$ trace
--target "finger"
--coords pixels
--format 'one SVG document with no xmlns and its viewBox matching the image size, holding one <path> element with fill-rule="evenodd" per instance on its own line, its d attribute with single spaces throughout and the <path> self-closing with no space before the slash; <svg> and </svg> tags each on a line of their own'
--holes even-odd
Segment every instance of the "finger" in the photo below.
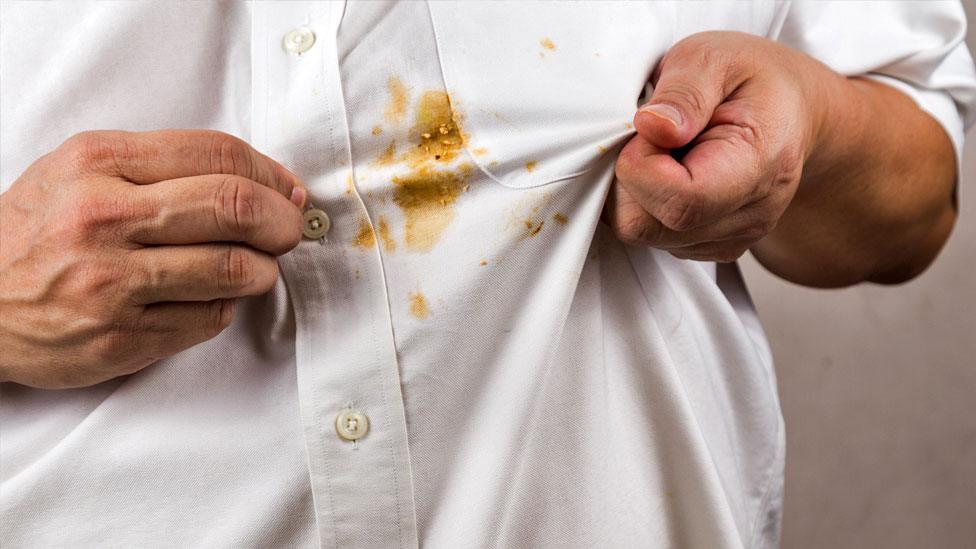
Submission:
<svg viewBox="0 0 976 549">
<path fill-rule="evenodd" d="M 604 209 L 607 223 L 619 240 L 632 245 L 649 245 L 658 239 L 658 233 L 663 229 L 663 225 L 646 211 L 626 188 L 615 181 L 611 186 Z"/>
<path fill-rule="evenodd" d="M 743 238 L 716 242 L 710 242 L 687 247 L 671 249 L 667 251 L 679 259 L 725 263 L 734 262 L 744 254 L 755 242 L 749 239 Z"/>
<path fill-rule="evenodd" d="M 168 303 L 153 304 L 144 308 L 139 321 L 140 346 L 144 349 L 146 354 L 156 357 L 167 357 L 213 338 L 230 325 L 234 318 L 235 304 L 234 300 L 222 299 L 206 302 Z"/>
<path fill-rule="evenodd" d="M 270 158 L 258 152 L 244 141 L 226 133 L 209 130 L 161 130 L 148 132 L 98 131 L 83 132 L 72 137 L 64 145 L 78 156 L 83 165 L 100 173 L 120 177 L 137 184 L 149 184 L 172 179 L 211 174 L 232 174 L 250 179 L 275 190 L 290 200 L 295 187 L 303 187 L 300 178 Z"/>
<path fill-rule="evenodd" d="M 638 134 L 657 146 L 670 149 L 682 147 L 691 142 L 707 125 L 718 105 L 752 74 L 751 64 L 743 61 L 744 56 L 717 46 L 709 40 L 693 36 L 674 45 L 662 59 L 654 71 L 654 88 L 651 97 L 638 111 L 633 121 Z"/>
<path fill-rule="evenodd" d="M 132 242 L 148 245 L 171 245 L 213 242 L 243 242 L 274 255 L 280 255 L 289 251 L 297 245 L 301 238 L 303 221 L 301 211 L 297 206 L 274 191 L 253 181 L 235 175 L 202 175 L 171 180 L 152 185 L 131 188 L 133 199 L 144 213 L 129 223 L 126 235 Z"/>
<path fill-rule="evenodd" d="M 700 136 L 695 145 L 684 157 L 681 162 L 639 136 L 635 136 L 622 150 L 616 164 L 617 179 L 641 206 L 668 228 L 677 231 L 686 231 L 712 222 L 757 199 L 761 194 L 760 175 L 762 163 L 756 148 L 741 135 L 747 131 L 738 126 L 724 125 L 710 129 Z"/>
<path fill-rule="evenodd" d="M 141 305 L 162 302 L 208 301 L 216 299 L 260 295 L 267 292 L 274 286 L 279 273 L 277 263 L 273 257 L 246 246 L 219 244 L 150 247 L 132 251 L 129 263 L 131 271 L 128 290 L 133 301 Z"/>
</svg>

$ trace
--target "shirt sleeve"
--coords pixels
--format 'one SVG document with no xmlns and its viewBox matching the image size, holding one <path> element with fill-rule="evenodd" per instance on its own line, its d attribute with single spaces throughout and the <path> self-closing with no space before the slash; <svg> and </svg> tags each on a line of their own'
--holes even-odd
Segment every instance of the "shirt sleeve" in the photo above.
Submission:
<svg viewBox="0 0 976 549">
<path fill-rule="evenodd" d="M 795 2 L 790 7 L 777 40 L 782 43 L 811 55 L 841 74 L 850 76 L 861 75 L 887 84 L 905 93 L 943 126 L 954 146 L 957 165 L 957 173 L 961 173 L 961 156 L 965 130 L 976 120 L 976 74 L 971 56 L 965 44 L 966 16 L 960 3 L 956 1 L 916 1 L 912 2 Z"/>
</svg>

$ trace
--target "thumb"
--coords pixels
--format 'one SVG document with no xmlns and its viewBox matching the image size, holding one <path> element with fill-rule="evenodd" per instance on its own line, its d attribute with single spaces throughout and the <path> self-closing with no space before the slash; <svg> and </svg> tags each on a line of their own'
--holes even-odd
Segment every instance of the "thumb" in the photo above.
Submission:
<svg viewBox="0 0 976 549">
<path fill-rule="evenodd" d="M 639 135 L 656 146 L 668 149 L 680 148 L 688 144 L 705 129 L 716 108 L 747 78 L 741 63 L 733 63 L 730 54 L 714 51 L 709 44 L 703 44 L 698 40 L 686 40 L 675 45 L 662 60 L 655 71 L 657 79 L 652 96 L 638 111 L 634 119 L 634 125 Z"/>
</svg>

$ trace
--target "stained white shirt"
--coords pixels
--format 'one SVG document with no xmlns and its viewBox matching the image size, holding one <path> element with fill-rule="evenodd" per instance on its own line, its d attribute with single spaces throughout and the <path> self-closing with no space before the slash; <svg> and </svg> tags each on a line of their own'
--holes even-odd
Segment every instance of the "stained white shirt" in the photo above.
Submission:
<svg viewBox="0 0 976 549">
<path fill-rule="evenodd" d="M 630 123 L 655 63 L 678 39 L 703 30 L 728 29 L 769 37 L 806 51 L 844 74 L 871 74 L 909 94 L 944 126 L 958 152 L 975 97 L 972 64 L 962 42 L 965 20 L 957 3 L 572 3 L 80 3 L 3 2 L 0 6 L 0 178 L 6 189 L 29 164 L 77 131 L 96 129 L 212 128 L 240 136 L 298 174 L 308 186 L 311 204 L 329 214 L 331 227 L 322 240 L 308 239 L 279 260 L 283 279 L 265 296 L 240 301 L 234 324 L 216 338 L 135 373 L 83 389 L 48 391 L 4 382 L 0 388 L 0 539 L 5 547 L 682 547 L 771 547 L 777 545 L 783 492 L 784 432 L 769 349 L 736 267 L 678 260 L 664 252 L 622 245 L 599 220 L 617 151 L 634 133 Z M 338 436 L 336 418 L 345 409 L 362 414 L 339 426 L 367 433 L 353 442 Z"/>
</svg>

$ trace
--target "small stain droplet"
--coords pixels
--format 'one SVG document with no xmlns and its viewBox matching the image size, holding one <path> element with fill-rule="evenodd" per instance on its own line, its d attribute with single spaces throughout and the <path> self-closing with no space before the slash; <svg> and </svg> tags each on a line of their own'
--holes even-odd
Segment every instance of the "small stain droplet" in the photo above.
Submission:
<svg viewBox="0 0 976 549">
<path fill-rule="evenodd" d="M 419 319 L 424 319 L 428 317 L 430 313 L 425 296 L 419 291 L 410 294 L 410 313 L 415 317 Z"/>
</svg>

